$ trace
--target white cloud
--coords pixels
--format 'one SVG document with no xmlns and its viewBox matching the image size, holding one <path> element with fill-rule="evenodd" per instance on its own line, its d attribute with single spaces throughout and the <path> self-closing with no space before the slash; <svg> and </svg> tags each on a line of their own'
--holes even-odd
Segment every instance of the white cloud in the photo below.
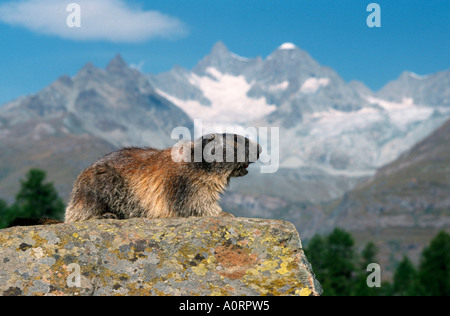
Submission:
<svg viewBox="0 0 450 316">
<path fill-rule="evenodd" d="M 73 0 L 81 7 L 81 28 L 68 28 L 66 21 L 71 12 L 65 11 L 70 1 L 52 0 L 23 0 L 21 1 L 11 1 L 0 5 L 0 22 L 11 25 L 24 27 L 34 32 L 75 40 L 99 40 L 115 42 L 140 42 L 159 37 L 178 37 L 186 34 L 186 29 L 182 22 L 175 18 L 156 11 L 145 11 L 140 8 L 131 6 L 122 0 Z"/>
</svg>

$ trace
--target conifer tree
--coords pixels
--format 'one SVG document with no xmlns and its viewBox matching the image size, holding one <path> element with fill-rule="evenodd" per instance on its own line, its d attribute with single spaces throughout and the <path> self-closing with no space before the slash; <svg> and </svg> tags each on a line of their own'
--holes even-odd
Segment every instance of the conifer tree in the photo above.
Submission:
<svg viewBox="0 0 450 316">
<path fill-rule="evenodd" d="M 336 296 L 336 295 L 343 296 L 347 296 L 351 295 L 354 282 L 354 277 L 353 273 L 355 269 L 354 263 L 355 257 L 354 248 L 354 240 L 350 234 L 342 229 L 336 228 L 327 238 L 327 251 L 324 258 L 324 264 L 327 268 L 327 272 L 323 282 L 324 292 L 325 295 Z"/>
<path fill-rule="evenodd" d="M 373 242 L 369 242 L 363 250 L 361 254 L 361 258 L 357 273 L 357 279 L 355 283 L 355 287 L 352 295 L 359 296 L 377 296 L 382 294 L 382 289 L 375 287 L 369 287 L 367 283 L 367 279 L 369 272 L 367 272 L 367 267 L 373 263 L 377 263 L 376 256 L 378 250 L 376 246 Z"/>
<path fill-rule="evenodd" d="M 25 175 L 25 180 L 21 180 L 21 186 L 16 198 L 15 202 L 11 208 L 14 218 L 20 217 L 25 218 L 38 218 L 47 217 L 57 219 L 62 219 L 64 212 L 64 204 L 53 185 L 53 183 L 45 182 L 46 178 L 46 174 L 44 171 L 37 169 L 32 169 Z"/>
<path fill-rule="evenodd" d="M 437 296 L 450 296 L 450 234 L 442 231 L 432 240 L 429 246 L 423 250 L 421 261 L 419 268 L 419 280 L 420 290 L 422 295 Z"/>
<path fill-rule="evenodd" d="M 9 222 L 9 208 L 5 200 L 0 199 L 0 229 L 5 228 Z"/>
<path fill-rule="evenodd" d="M 327 246 L 325 238 L 318 234 L 315 234 L 308 243 L 308 247 L 305 250 L 306 255 L 314 270 L 314 272 L 318 280 L 320 280 L 326 276 L 327 267 L 326 267 L 324 262 L 327 249 Z"/>
<path fill-rule="evenodd" d="M 393 295 L 402 296 L 413 296 L 417 294 L 417 271 L 416 269 L 408 257 L 404 256 L 402 261 L 400 262 L 395 271 L 393 278 Z"/>
</svg>

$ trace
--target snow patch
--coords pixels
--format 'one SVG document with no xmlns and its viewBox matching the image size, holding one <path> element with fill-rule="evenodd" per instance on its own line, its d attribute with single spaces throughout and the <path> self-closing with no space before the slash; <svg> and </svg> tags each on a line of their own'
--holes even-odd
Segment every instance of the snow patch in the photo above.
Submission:
<svg viewBox="0 0 450 316">
<path fill-rule="evenodd" d="M 413 78 L 417 80 L 423 80 L 427 78 L 429 76 L 425 75 L 419 75 L 413 72 L 409 72 L 408 75 Z"/>
<path fill-rule="evenodd" d="M 362 131 L 378 123 L 383 123 L 388 119 L 394 126 L 400 130 L 406 131 L 411 124 L 426 121 L 433 115 L 434 108 L 418 106 L 413 103 L 413 99 L 409 98 L 405 98 L 402 103 L 393 102 L 371 97 L 365 97 L 372 104 L 378 104 L 383 110 L 372 107 L 364 107 L 358 111 L 346 112 L 339 111 L 332 109 L 328 111 L 313 113 L 310 117 L 315 123 L 312 128 L 311 135 L 322 136 L 325 138 L 338 136 L 344 133 Z"/>
<path fill-rule="evenodd" d="M 391 122 L 396 125 L 399 129 L 404 130 L 411 124 L 416 122 L 420 122 L 424 121 L 428 119 L 433 115 L 434 109 L 430 107 L 418 106 L 414 104 L 414 100 L 411 98 L 403 98 L 402 103 L 388 101 L 368 96 L 366 98 L 369 102 L 373 104 L 377 104 L 383 108 L 388 114 Z"/>
<path fill-rule="evenodd" d="M 249 58 L 243 57 L 238 55 L 234 53 L 231 53 L 231 56 L 235 59 L 239 60 L 240 61 L 249 61 Z"/>
<path fill-rule="evenodd" d="M 241 124 L 259 119 L 271 113 L 276 110 L 276 106 L 267 104 L 265 97 L 257 98 L 251 98 L 246 95 L 253 85 L 249 84 L 244 76 L 235 76 L 228 74 L 223 74 L 215 68 L 210 67 L 206 69 L 207 76 L 199 76 L 195 74 L 189 75 L 189 82 L 194 86 L 201 90 L 206 98 L 211 101 L 211 105 L 203 105 L 199 102 L 195 100 L 181 100 L 164 92 L 163 90 L 156 89 L 159 94 L 166 98 L 179 107 L 193 119 L 201 119 L 207 125 L 228 125 Z"/>
<path fill-rule="evenodd" d="M 374 108 L 363 108 L 358 111 L 348 112 L 339 111 L 332 109 L 328 111 L 312 113 L 311 117 L 315 122 L 312 127 L 310 135 L 316 136 L 320 136 L 324 139 L 331 137 L 335 137 L 347 132 L 355 132 L 359 130 L 363 130 L 368 127 L 383 120 L 382 112 Z"/>
<path fill-rule="evenodd" d="M 317 92 L 319 88 L 327 86 L 329 84 L 330 80 L 329 78 L 308 78 L 302 85 L 300 89 L 301 92 L 306 93 L 315 93 Z"/>
<path fill-rule="evenodd" d="M 289 50 L 296 49 L 296 45 L 290 42 L 288 42 L 283 44 L 278 48 L 281 50 Z"/>
<path fill-rule="evenodd" d="M 283 82 L 273 85 L 272 85 L 267 88 L 271 91 L 274 91 L 283 90 L 287 89 L 289 85 L 289 81 L 283 81 Z"/>
</svg>

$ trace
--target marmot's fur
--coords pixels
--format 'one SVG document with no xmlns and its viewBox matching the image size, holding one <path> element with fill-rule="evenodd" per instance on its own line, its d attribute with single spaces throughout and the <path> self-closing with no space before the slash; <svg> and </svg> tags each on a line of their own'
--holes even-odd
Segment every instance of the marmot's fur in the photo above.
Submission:
<svg viewBox="0 0 450 316">
<path fill-rule="evenodd" d="M 180 148 L 173 151 L 172 148 L 161 150 L 150 148 L 125 148 L 105 156 L 83 171 L 76 180 L 65 216 L 65 222 L 75 222 L 98 218 L 114 218 L 123 219 L 137 217 L 156 218 L 200 216 L 222 216 L 226 214 L 219 205 L 220 194 L 224 192 L 231 177 L 246 176 L 249 163 L 257 161 L 262 148 L 247 138 L 233 134 L 209 134 L 193 142 L 186 143 Z M 173 152 L 177 158 L 179 162 L 174 161 Z"/>
</svg>

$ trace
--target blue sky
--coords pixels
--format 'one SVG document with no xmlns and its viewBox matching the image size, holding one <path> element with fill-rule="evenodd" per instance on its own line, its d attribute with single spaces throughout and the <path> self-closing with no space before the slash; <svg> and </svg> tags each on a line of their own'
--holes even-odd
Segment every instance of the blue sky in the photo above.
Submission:
<svg viewBox="0 0 450 316">
<path fill-rule="evenodd" d="M 146 73 L 157 73 L 170 70 L 176 64 L 189 69 L 208 53 L 215 42 L 222 41 L 236 54 L 247 57 L 267 56 L 284 42 L 293 42 L 322 64 L 333 68 L 346 80 L 359 80 L 374 90 L 378 90 L 389 81 L 395 79 L 405 70 L 426 74 L 450 68 L 450 1 L 446 0 L 224 0 L 135 0 L 131 1 L 117 0 L 21 0 L 9 1 L 0 0 L 0 104 L 24 95 L 39 91 L 63 74 L 74 75 L 88 61 L 102 68 L 119 52 L 129 64 L 137 65 Z M 69 29 L 65 23 L 68 13 L 64 8 L 71 2 L 79 2 L 81 9 L 81 29 Z M 371 2 L 379 3 L 381 10 L 381 28 L 369 28 L 366 23 L 367 16 L 366 7 Z"/>
</svg>

